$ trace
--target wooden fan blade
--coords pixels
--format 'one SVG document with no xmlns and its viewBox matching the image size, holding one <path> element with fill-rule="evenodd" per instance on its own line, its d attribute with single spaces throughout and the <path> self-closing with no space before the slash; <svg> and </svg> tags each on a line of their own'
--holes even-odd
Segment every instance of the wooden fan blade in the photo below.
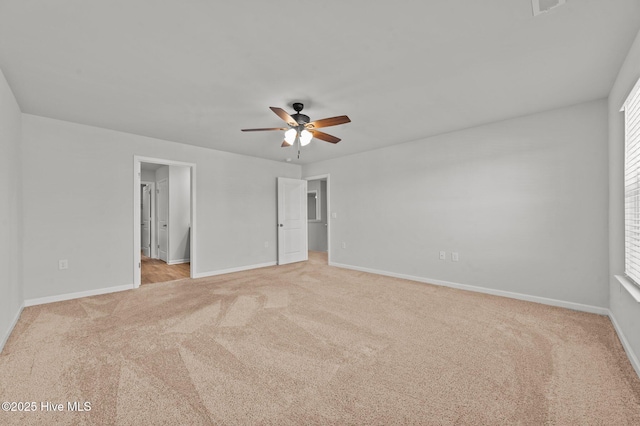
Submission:
<svg viewBox="0 0 640 426">
<path fill-rule="evenodd" d="M 315 138 L 328 142 L 333 143 L 337 143 L 342 140 L 341 139 L 326 133 L 316 130 L 309 130 L 313 135 Z"/>
<path fill-rule="evenodd" d="M 293 127 L 298 126 L 298 123 L 284 110 L 280 108 L 276 107 L 270 107 L 271 110 L 283 120 L 288 124 Z"/>
<path fill-rule="evenodd" d="M 284 130 L 288 130 L 288 128 L 254 128 L 252 129 L 242 129 L 240 130 L 244 132 L 255 131 L 269 131 Z"/>
<path fill-rule="evenodd" d="M 348 123 L 351 121 L 348 116 L 344 115 L 343 116 L 339 116 L 328 118 L 317 120 L 309 123 L 304 126 L 310 130 L 316 128 L 320 128 L 338 125 Z"/>
<path fill-rule="evenodd" d="M 289 143 L 285 140 L 284 140 L 281 146 L 282 147 L 288 147 L 292 145 Z"/>
</svg>

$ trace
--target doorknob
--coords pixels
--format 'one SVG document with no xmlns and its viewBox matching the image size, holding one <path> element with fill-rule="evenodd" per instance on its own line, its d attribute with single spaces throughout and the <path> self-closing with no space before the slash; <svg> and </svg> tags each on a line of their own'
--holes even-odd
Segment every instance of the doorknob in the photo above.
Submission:
<svg viewBox="0 0 640 426">
<path fill-rule="evenodd" d="M 283 224 L 279 224 L 279 227 L 283 227 Z"/>
<path fill-rule="evenodd" d="M 164 223 L 163 228 L 166 228 L 167 226 L 167 224 L 165 224 Z"/>
</svg>

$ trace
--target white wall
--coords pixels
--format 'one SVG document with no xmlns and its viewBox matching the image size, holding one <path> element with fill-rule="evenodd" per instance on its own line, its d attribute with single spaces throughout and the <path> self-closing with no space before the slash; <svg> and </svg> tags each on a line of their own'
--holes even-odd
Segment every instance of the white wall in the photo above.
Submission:
<svg viewBox="0 0 640 426">
<path fill-rule="evenodd" d="M 190 212 L 190 168 L 183 166 L 169 166 L 169 240 L 170 244 L 168 256 L 168 264 L 189 262 L 189 232 L 191 215 Z"/>
<path fill-rule="evenodd" d="M 157 183 L 162 180 L 165 179 L 169 180 L 169 166 L 165 165 L 158 168 L 155 172 L 155 177 L 154 181 Z"/>
<path fill-rule="evenodd" d="M 154 182 L 156 181 L 155 176 L 156 172 L 154 170 L 142 169 L 141 172 L 141 181 L 148 182 Z"/>
<path fill-rule="evenodd" d="M 21 133 L 21 111 L 3 74 L 0 69 L 0 351 L 3 347 L 17 320 L 23 304 L 22 269 L 22 206 L 20 165 L 21 161 L 20 147 Z"/>
<path fill-rule="evenodd" d="M 27 300 L 134 284 L 133 254 L 134 239 L 133 216 L 133 155 L 193 163 L 197 165 L 197 273 L 208 273 L 276 261 L 276 176 L 300 178 L 300 166 L 255 158 L 24 114 L 23 121 L 24 255 L 29 261 L 24 268 L 24 296 Z M 58 259 L 69 259 L 69 269 L 58 271 Z"/>
<path fill-rule="evenodd" d="M 610 309 L 620 333 L 626 341 L 627 349 L 640 375 L 638 360 L 640 356 L 640 304 L 623 288 L 614 276 L 624 274 L 624 124 L 624 114 L 620 112 L 620 108 L 631 90 L 640 77 L 640 32 L 632 46 L 610 93 L 608 106 L 609 116 L 609 282 L 609 297 Z"/>
<path fill-rule="evenodd" d="M 607 172 L 607 105 L 605 99 L 464 130 L 328 161 L 303 166 L 303 176 L 331 174 L 331 212 L 337 213 L 337 219 L 331 219 L 331 249 L 332 263 L 531 296 L 602 308 L 608 307 Z M 451 262 L 451 251 L 459 252 L 460 262 Z M 438 260 L 439 250 L 447 251 L 447 261 Z"/>
</svg>

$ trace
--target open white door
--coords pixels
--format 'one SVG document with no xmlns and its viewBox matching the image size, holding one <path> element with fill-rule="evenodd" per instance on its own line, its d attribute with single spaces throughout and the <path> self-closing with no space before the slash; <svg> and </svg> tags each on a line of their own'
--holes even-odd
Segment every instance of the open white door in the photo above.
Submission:
<svg viewBox="0 0 640 426">
<path fill-rule="evenodd" d="M 278 177 L 277 181 L 278 213 L 278 263 L 279 265 L 308 260 L 307 222 L 307 180 L 302 180 Z"/>
<path fill-rule="evenodd" d="M 151 184 L 142 184 L 141 203 L 141 246 L 142 254 L 147 257 L 151 257 L 151 194 L 152 188 Z"/>
</svg>

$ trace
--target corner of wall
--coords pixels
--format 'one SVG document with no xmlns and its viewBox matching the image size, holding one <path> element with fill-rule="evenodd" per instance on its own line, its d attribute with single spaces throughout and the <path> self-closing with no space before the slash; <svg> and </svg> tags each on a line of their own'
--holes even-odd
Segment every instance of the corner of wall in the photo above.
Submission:
<svg viewBox="0 0 640 426">
<path fill-rule="evenodd" d="M 0 204 L 1 216 L 8 219 L 3 227 L 0 247 L 0 351 L 3 349 L 21 314 L 24 304 L 23 261 L 23 230 L 22 139 L 22 113 L 10 86 L 4 74 L 0 68 L 0 197 L 7 202 Z"/>
</svg>

